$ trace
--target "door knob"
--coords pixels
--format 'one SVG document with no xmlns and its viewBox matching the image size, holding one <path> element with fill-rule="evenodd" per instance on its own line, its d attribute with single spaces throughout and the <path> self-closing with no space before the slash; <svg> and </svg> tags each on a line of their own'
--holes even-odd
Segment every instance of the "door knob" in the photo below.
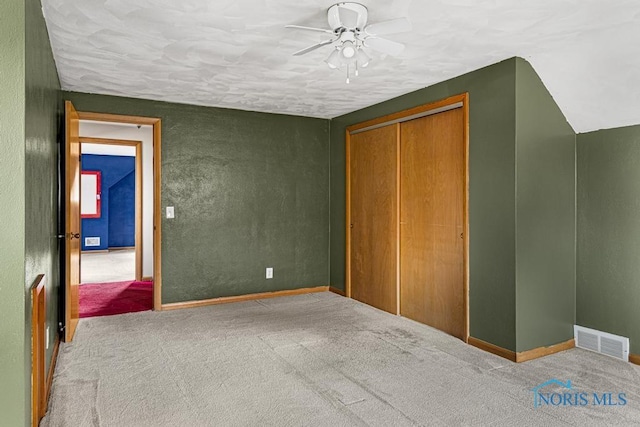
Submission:
<svg viewBox="0 0 640 427">
<path fill-rule="evenodd" d="M 80 239 L 80 233 L 69 233 L 69 239 L 72 240 L 75 238 L 76 239 Z"/>
</svg>

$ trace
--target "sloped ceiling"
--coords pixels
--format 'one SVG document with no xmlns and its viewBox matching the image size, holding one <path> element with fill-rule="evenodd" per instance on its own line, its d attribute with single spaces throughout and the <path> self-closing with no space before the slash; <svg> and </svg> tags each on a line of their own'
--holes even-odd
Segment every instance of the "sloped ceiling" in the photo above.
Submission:
<svg viewBox="0 0 640 427">
<path fill-rule="evenodd" d="M 372 64 L 347 86 L 344 72 L 329 69 L 323 61 L 331 51 L 330 45 L 298 58 L 290 53 L 325 39 L 326 35 L 283 28 L 288 24 L 326 27 L 326 9 L 336 1 L 316 0 L 41 0 L 63 89 L 220 107 L 327 118 L 338 116 L 448 79 L 514 56 L 524 57 L 532 64 L 576 131 L 580 132 L 640 123 L 640 2 L 636 0 L 420 0 L 360 1 L 369 8 L 369 23 L 405 16 L 414 24 L 412 32 L 388 37 L 408 46 L 398 58 L 374 54 Z"/>
<path fill-rule="evenodd" d="M 84 154 L 105 155 L 120 156 L 131 156 L 135 157 L 136 152 L 136 148 L 134 146 L 114 145 L 95 144 L 87 143 L 83 143 L 81 147 L 81 153 Z"/>
</svg>

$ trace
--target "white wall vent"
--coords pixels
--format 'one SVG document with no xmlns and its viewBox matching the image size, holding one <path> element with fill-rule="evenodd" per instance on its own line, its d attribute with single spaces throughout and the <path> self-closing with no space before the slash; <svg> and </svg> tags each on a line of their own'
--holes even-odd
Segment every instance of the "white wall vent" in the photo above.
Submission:
<svg viewBox="0 0 640 427">
<path fill-rule="evenodd" d="M 629 339 L 627 338 L 580 326 L 574 324 L 574 335 L 576 346 L 577 347 L 614 357 L 628 362 L 629 356 Z"/>
<path fill-rule="evenodd" d="M 100 246 L 100 237 L 86 237 L 85 240 L 85 246 L 88 247 L 96 246 Z"/>
</svg>

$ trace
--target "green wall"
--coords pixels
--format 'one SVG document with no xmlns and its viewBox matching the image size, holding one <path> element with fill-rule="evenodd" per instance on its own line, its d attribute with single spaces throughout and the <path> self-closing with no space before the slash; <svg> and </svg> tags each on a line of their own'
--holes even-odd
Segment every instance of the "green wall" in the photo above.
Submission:
<svg viewBox="0 0 640 427">
<path fill-rule="evenodd" d="M 25 127 L 25 284 L 27 293 L 38 274 L 45 274 L 46 281 L 47 315 L 46 324 L 50 331 L 48 347 L 45 360 L 47 371 L 51 360 L 58 328 L 59 273 L 57 229 L 58 213 L 58 192 L 57 175 L 58 135 L 62 106 L 60 85 L 44 19 L 39 0 L 27 0 L 26 5 L 26 30 L 25 80 L 26 84 Z M 30 298 L 27 297 L 27 308 L 30 312 Z M 26 330 L 30 331 L 29 323 Z"/>
<path fill-rule="evenodd" d="M 60 87 L 40 3 L 36 0 L 19 1 L 10 0 L 0 3 L 0 48 L 0 176 L 0 204 L 3 208 L 0 220 L 0 304 L 1 343 L 0 360 L 0 424 L 9 426 L 30 425 L 31 338 L 31 309 L 30 288 L 38 274 L 44 273 L 47 279 L 47 324 L 50 328 L 50 340 L 46 358 L 46 370 L 50 364 L 58 324 L 58 254 L 56 237 L 57 231 L 57 143 L 59 112 L 61 103 Z"/>
<path fill-rule="evenodd" d="M 65 99 L 71 100 L 79 111 L 86 111 L 159 117 L 162 121 L 162 207 L 174 206 L 176 219 L 162 219 L 162 301 L 168 303 L 278 290 L 328 285 L 329 211 L 329 122 L 325 120 L 105 96 L 76 93 L 64 93 Z M 274 280 L 265 280 L 265 267 L 274 267 Z"/>
<path fill-rule="evenodd" d="M 0 4 L 0 86 L 0 204 L 0 236 L 0 329 L 0 416 L 4 425 L 11 426 L 26 425 L 29 401 L 28 341 L 25 324 L 28 314 L 25 308 L 25 234 L 25 149 L 25 4 L 24 0 L 3 0 Z"/>
<path fill-rule="evenodd" d="M 519 57 L 516 64 L 516 352 L 563 342 L 573 338 L 573 325 L 575 321 L 575 302 L 576 222 L 575 193 L 576 189 L 575 144 L 576 137 L 574 131 L 530 64 Z"/>
<path fill-rule="evenodd" d="M 331 122 L 331 285 L 344 290 L 345 254 L 345 128 L 349 125 L 469 91 L 470 125 L 469 147 L 470 201 L 469 209 L 470 245 L 470 335 L 508 349 L 516 349 L 515 258 L 515 207 L 516 69 L 516 59 L 511 59 L 356 112 L 336 118 Z"/>
<path fill-rule="evenodd" d="M 579 134 L 577 139 L 578 181 L 577 201 L 578 205 L 577 298 L 577 324 L 630 338 L 631 352 L 640 355 L 640 288 L 638 280 L 640 271 L 640 125 Z"/>
</svg>

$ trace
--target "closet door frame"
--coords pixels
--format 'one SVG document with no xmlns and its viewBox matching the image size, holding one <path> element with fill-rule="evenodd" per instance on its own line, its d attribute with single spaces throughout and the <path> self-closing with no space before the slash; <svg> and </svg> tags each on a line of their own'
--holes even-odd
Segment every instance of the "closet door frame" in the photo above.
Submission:
<svg viewBox="0 0 640 427">
<path fill-rule="evenodd" d="M 380 127 L 396 124 L 397 130 L 397 207 L 397 234 L 396 273 L 397 315 L 400 315 L 400 191 L 400 123 L 407 121 L 457 108 L 462 108 L 463 114 L 464 162 L 463 235 L 463 261 L 464 281 L 463 285 L 464 311 L 464 342 L 468 342 L 469 332 L 469 217 L 468 212 L 469 208 L 469 93 L 463 93 L 445 99 L 387 115 L 346 127 L 345 139 L 346 159 L 346 219 L 345 228 L 346 232 L 345 281 L 345 293 L 347 297 L 351 298 L 351 177 L 351 161 L 350 157 L 351 145 L 351 135 Z"/>
</svg>

